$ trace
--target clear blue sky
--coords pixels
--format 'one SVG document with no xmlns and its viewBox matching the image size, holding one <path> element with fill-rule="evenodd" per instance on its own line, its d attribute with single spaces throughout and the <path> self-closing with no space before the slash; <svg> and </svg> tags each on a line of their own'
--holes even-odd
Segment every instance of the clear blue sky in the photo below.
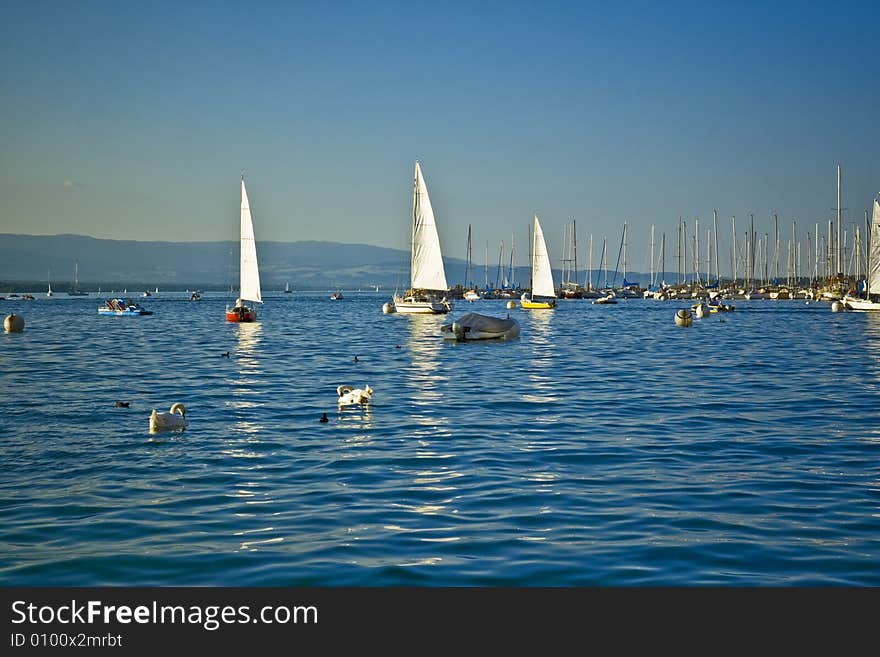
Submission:
<svg viewBox="0 0 880 657">
<path fill-rule="evenodd" d="M 630 269 L 647 270 L 650 224 L 674 242 L 678 218 L 699 219 L 703 241 L 714 208 L 720 212 L 723 262 L 733 214 L 742 235 L 751 211 L 759 233 L 773 230 L 772 212 L 789 236 L 792 218 L 803 232 L 832 217 L 836 199 L 835 166 L 842 163 L 847 220 L 860 222 L 880 184 L 878 152 L 880 51 L 875 4 L 865 3 L 693 2 L 680 3 L 436 2 L 60 2 L 3 0 L 0 30 L 0 196 L 0 232 L 39 234 L 75 233 L 117 239 L 224 240 L 238 237 L 238 175 L 245 170 L 258 240 L 321 239 L 408 248 L 413 162 L 421 159 L 446 255 L 464 258 L 468 223 L 473 224 L 474 260 L 481 266 L 489 239 L 491 263 L 497 262 L 498 243 L 515 233 L 522 262 L 528 221 L 538 211 L 555 260 L 561 256 L 563 224 L 576 219 L 581 264 L 591 232 L 597 245 L 607 233 L 613 267 L 624 221 L 629 222 Z"/>
</svg>

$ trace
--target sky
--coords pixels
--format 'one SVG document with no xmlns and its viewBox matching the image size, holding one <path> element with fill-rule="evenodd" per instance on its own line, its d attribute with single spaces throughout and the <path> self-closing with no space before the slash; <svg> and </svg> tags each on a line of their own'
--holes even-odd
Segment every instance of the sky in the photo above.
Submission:
<svg viewBox="0 0 880 657">
<path fill-rule="evenodd" d="M 472 225 L 474 266 L 497 264 L 500 242 L 516 239 L 518 261 L 525 262 L 528 224 L 538 213 L 554 260 L 562 257 L 564 226 L 576 220 L 579 264 L 585 263 L 591 234 L 595 267 L 604 236 L 613 267 L 626 221 L 629 269 L 648 271 L 651 224 L 667 236 L 667 270 L 674 250 L 678 220 L 699 221 L 701 246 L 717 209 L 722 270 L 728 259 L 732 215 L 741 238 L 753 213 L 757 233 L 774 232 L 773 213 L 778 215 L 783 251 L 794 220 L 800 236 L 835 217 L 837 163 L 843 171 L 842 205 L 849 234 L 879 191 L 880 49 L 876 35 L 876 8 L 867 2 L 334 2 L 81 2 L 0 0 L 0 196 L 0 233 L 52 234 L 71 233 L 114 239 L 193 241 L 235 240 L 238 235 L 239 176 L 244 172 L 258 241 L 328 240 L 409 249 L 414 161 L 421 161 L 445 256 L 465 258 L 468 226 Z"/>
</svg>

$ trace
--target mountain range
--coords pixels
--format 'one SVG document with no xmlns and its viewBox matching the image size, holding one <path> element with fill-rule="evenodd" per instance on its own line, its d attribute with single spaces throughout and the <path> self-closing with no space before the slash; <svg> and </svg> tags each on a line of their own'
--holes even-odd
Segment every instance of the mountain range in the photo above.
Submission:
<svg viewBox="0 0 880 657">
<path fill-rule="evenodd" d="M 49 280 L 58 292 L 71 288 L 78 262 L 79 287 L 86 291 L 102 288 L 147 288 L 221 290 L 238 287 L 239 247 L 238 241 L 206 242 L 177 242 L 113 240 L 71 234 L 47 236 L 0 234 L 0 283 L 5 289 L 14 283 L 18 289 L 43 289 Z M 325 241 L 273 242 L 259 242 L 258 253 L 261 282 L 264 289 L 283 289 L 285 285 L 301 290 L 352 289 L 380 286 L 384 288 L 406 288 L 409 282 L 409 251 L 359 244 L 347 244 Z M 462 259 L 444 258 L 449 286 L 465 282 L 467 263 Z M 477 285 L 484 285 L 487 275 L 492 286 L 498 274 L 498 266 L 484 265 L 473 264 L 473 276 Z M 528 271 L 524 265 L 514 271 L 519 284 L 528 285 Z M 644 275 L 629 273 L 628 279 L 644 279 Z M 554 275 L 560 281 L 558 270 Z"/>
</svg>

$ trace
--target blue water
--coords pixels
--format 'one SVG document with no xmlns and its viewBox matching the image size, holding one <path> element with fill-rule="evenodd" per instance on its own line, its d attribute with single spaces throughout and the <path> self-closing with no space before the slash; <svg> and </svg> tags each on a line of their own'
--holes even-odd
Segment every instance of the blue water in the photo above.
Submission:
<svg viewBox="0 0 880 657">
<path fill-rule="evenodd" d="M 343 301 L 329 301 L 329 293 L 267 294 L 257 325 L 237 325 L 224 322 L 225 295 L 208 294 L 198 303 L 180 291 L 143 300 L 153 317 L 98 317 L 96 297 L 0 301 L 2 313 L 21 312 L 27 324 L 23 334 L 0 334 L 0 582 L 5 585 L 579 585 L 838 586 L 880 584 L 880 316 L 831 312 L 828 303 L 737 301 L 735 312 L 698 319 L 690 329 L 674 326 L 674 302 L 631 300 L 613 306 L 563 300 L 556 311 L 510 311 L 523 324 L 520 338 L 509 342 L 457 344 L 440 339 L 439 325 L 469 310 L 504 316 L 504 301 L 459 302 L 451 316 L 382 315 L 386 293 L 347 293 Z M 148 434 L 149 413 L 183 401 L 190 425 L 183 433 Z M 371 409 L 337 412 L 336 386 L 370 384 L 375 391 Z"/>
</svg>

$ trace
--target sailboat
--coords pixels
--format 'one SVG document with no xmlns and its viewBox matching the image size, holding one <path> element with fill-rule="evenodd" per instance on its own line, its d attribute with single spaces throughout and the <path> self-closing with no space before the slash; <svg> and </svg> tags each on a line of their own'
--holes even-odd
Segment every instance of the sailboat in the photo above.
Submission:
<svg viewBox="0 0 880 657">
<path fill-rule="evenodd" d="M 526 309 L 551 309 L 556 307 L 556 296 L 550 261 L 542 229 L 536 213 L 534 219 L 533 238 L 531 259 L 530 294 L 524 293 L 521 298 L 521 308 Z"/>
<path fill-rule="evenodd" d="M 419 162 L 415 162 L 413 198 L 411 259 L 411 275 L 410 288 L 403 297 L 395 293 L 392 298 L 396 312 L 403 313 L 437 314 L 446 313 L 453 308 L 445 295 L 448 289 L 440 244 L 433 211 Z"/>
<path fill-rule="evenodd" d="M 289 286 L 289 282 L 286 282 L 284 293 L 288 293 L 287 294 L 291 293 L 290 287 Z"/>
<path fill-rule="evenodd" d="M 75 260 L 74 281 L 72 289 L 67 292 L 68 296 L 85 296 L 89 295 L 85 292 L 83 292 L 79 289 L 78 274 L 78 260 Z"/>
<path fill-rule="evenodd" d="M 472 252 L 471 245 L 471 226 L 469 223 L 468 228 L 467 251 L 467 263 L 465 279 L 469 286 L 469 287 L 463 294 L 463 298 L 468 301 L 475 301 L 480 299 L 481 295 L 476 289 L 472 282 L 472 275 L 471 256 Z"/>
<path fill-rule="evenodd" d="M 244 180 L 242 175 L 240 189 L 241 198 L 240 221 L 240 283 L 238 297 L 233 308 L 226 308 L 226 320 L 232 322 L 256 322 L 256 311 L 253 305 L 248 306 L 246 302 L 262 303 L 259 274 L 252 218 Z"/>
<path fill-rule="evenodd" d="M 868 271 L 864 299 L 844 295 L 842 301 L 845 307 L 850 310 L 867 311 L 875 311 L 880 310 L 880 302 L 877 297 L 880 293 L 880 200 L 874 198 L 870 240 L 870 250 L 868 258 Z"/>
<path fill-rule="evenodd" d="M 53 292 L 51 286 L 50 275 L 48 272 L 47 275 L 48 289 L 46 295 L 47 297 L 51 297 L 53 296 Z"/>
</svg>

